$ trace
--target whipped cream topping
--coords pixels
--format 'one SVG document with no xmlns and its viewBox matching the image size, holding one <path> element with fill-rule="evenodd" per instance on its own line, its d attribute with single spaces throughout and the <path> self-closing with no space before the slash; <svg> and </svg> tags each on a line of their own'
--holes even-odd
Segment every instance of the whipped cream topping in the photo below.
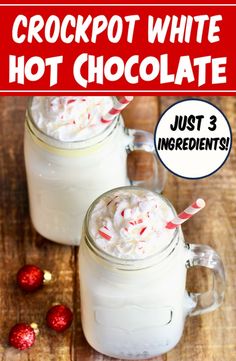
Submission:
<svg viewBox="0 0 236 361">
<path fill-rule="evenodd" d="M 102 97 L 94 97 L 90 96 L 86 97 L 73 97 L 69 96 L 53 97 L 42 97 L 38 96 L 33 98 L 31 109 L 33 119 L 37 127 L 46 134 L 54 138 L 65 142 L 85 140 L 90 138 L 102 132 L 106 128 L 108 124 L 101 121 L 102 117 L 106 115 L 113 106 L 113 102 L 112 98 L 108 96 Z"/>
<path fill-rule="evenodd" d="M 175 230 L 169 230 L 165 228 L 166 223 L 175 217 L 172 210 L 164 200 L 155 193 L 144 190 L 119 190 L 111 193 L 101 199 L 96 205 L 92 211 L 89 224 L 89 231 L 95 242 L 98 247 L 105 252 L 113 256 L 124 259 L 140 259 L 145 258 L 159 251 L 169 244 Z"/>
</svg>

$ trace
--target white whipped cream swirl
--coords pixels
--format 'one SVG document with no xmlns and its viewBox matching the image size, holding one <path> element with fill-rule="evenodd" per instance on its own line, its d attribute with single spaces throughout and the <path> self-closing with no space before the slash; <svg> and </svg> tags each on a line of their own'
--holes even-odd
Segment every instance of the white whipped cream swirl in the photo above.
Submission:
<svg viewBox="0 0 236 361">
<path fill-rule="evenodd" d="M 31 109 L 33 119 L 37 127 L 46 134 L 54 138 L 65 142 L 85 140 L 90 138 L 102 132 L 106 128 L 108 124 L 101 121 L 102 117 L 113 107 L 113 102 L 112 97 L 107 96 L 103 97 L 95 96 L 81 97 L 75 96 L 43 97 L 37 96 L 33 98 Z"/>
<path fill-rule="evenodd" d="M 100 200 L 93 210 L 91 216 L 89 226 L 89 230 L 96 244 L 101 250 L 113 256 L 124 259 L 142 259 L 154 254 L 168 245 L 172 238 L 174 231 L 165 229 L 166 222 L 171 220 L 174 216 L 172 209 L 167 205 L 163 199 L 154 193 L 144 190 L 121 190 L 110 194 Z"/>
</svg>

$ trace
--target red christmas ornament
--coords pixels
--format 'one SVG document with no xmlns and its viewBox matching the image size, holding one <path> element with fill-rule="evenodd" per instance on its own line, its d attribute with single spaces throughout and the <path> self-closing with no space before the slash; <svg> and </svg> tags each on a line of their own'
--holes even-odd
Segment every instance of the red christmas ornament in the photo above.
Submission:
<svg viewBox="0 0 236 361">
<path fill-rule="evenodd" d="M 68 328 L 69 328 L 72 322 L 73 318 L 73 314 L 69 308 L 67 306 L 63 305 L 56 305 L 49 309 L 46 316 L 46 320 L 48 327 L 52 329 L 57 332 L 62 332 Z"/>
<path fill-rule="evenodd" d="M 45 283 L 51 280 L 51 275 L 48 271 L 44 271 L 42 270 L 38 267 L 37 266 L 28 264 L 24 266 L 18 271 L 17 276 L 17 283 L 21 289 L 25 291 L 30 292 L 37 290 L 39 288 Z"/>
<path fill-rule="evenodd" d="M 33 345 L 35 341 L 36 335 L 38 331 L 37 325 L 33 323 L 33 324 L 29 325 L 24 323 L 19 323 L 17 324 L 11 328 L 9 335 L 9 344 L 15 348 L 22 350 L 29 348 Z"/>
</svg>

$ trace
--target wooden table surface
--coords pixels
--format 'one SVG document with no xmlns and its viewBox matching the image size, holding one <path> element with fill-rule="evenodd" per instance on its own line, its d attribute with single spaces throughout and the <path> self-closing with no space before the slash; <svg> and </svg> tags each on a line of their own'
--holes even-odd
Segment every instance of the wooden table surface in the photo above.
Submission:
<svg viewBox="0 0 236 361">
<path fill-rule="evenodd" d="M 34 231 L 30 223 L 23 155 L 23 139 L 24 117 L 27 98 L 22 97 L 0 97 L 0 120 L 1 124 L 0 143 L 0 182 L 1 187 L 0 198 L 0 300 L 0 361 L 108 361 L 112 359 L 96 353 L 86 342 L 81 329 L 80 314 L 78 267 L 78 248 L 58 245 L 44 239 Z M 198 317 L 189 318 L 186 323 L 184 334 L 178 346 L 168 354 L 153 360 L 174 361 L 236 361 L 236 279 L 235 275 L 236 257 L 236 153 L 235 142 L 229 159 L 222 169 L 208 179 L 192 181 L 182 179 L 169 174 L 164 193 L 179 211 L 197 197 L 205 198 L 207 207 L 183 227 L 187 242 L 209 244 L 219 252 L 225 264 L 227 279 L 226 299 L 224 305 L 215 312 Z M 177 99 L 175 98 L 137 97 L 125 114 L 127 125 L 153 130 L 158 114 Z M 54 283 L 32 294 L 25 294 L 16 287 L 15 280 L 16 271 L 26 263 L 33 263 L 51 271 L 54 277 Z M 7 346 L 8 331 L 15 323 L 20 322 L 38 322 L 40 333 L 33 348 L 20 352 Z M 73 309 L 74 315 L 73 326 L 63 334 L 56 334 L 46 328 L 44 320 L 46 312 L 54 302 L 66 303 Z M 226 113 L 231 124 L 234 136 L 236 132 L 236 97 L 211 97 L 211 101 L 216 104 Z M 211 283 L 211 275 L 198 269 L 188 275 L 188 287 L 192 289 L 205 290 Z M 141 170 L 151 165 L 150 160 L 144 157 L 139 165 Z M 133 162 L 137 163 L 137 156 Z"/>
</svg>

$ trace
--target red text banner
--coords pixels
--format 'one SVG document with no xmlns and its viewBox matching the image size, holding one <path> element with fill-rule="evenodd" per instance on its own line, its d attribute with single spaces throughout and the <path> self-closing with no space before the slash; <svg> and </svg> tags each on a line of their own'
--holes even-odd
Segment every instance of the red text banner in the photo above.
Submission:
<svg viewBox="0 0 236 361">
<path fill-rule="evenodd" d="M 0 59 L 1 68 L 0 87 L 1 94 L 92 94 L 166 94 L 195 95 L 212 94 L 228 95 L 236 93 L 236 35 L 236 5 L 177 5 L 131 4 L 125 5 L 83 4 L 5 5 L 0 5 L 2 28 L 0 39 L 1 52 Z"/>
</svg>

